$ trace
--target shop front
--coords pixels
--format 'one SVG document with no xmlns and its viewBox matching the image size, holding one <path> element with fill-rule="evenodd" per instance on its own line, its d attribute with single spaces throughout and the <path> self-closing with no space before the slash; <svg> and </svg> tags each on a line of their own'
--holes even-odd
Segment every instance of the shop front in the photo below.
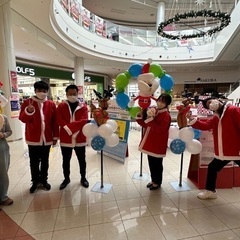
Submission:
<svg viewBox="0 0 240 240">
<path fill-rule="evenodd" d="M 28 98 L 34 94 L 34 90 L 33 85 L 35 81 L 43 80 L 49 83 L 50 87 L 49 96 L 54 102 L 58 102 L 65 99 L 65 88 L 70 84 L 74 84 L 74 75 L 73 71 L 62 70 L 58 69 L 46 68 L 19 63 L 17 63 L 16 71 L 17 73 L 18 86 L 20 98 L 20 102 L 27 98 Z M 84 76 L 84 86 L 79 86 L 79 89 L 82 89 L 83 93 L 83 97 L 84 101 L 89 101 L 94 98 L 95 98 L 93 90 L 94 89 L 99 92 L 103 93 L 104 85 L 105 81 L 105 77 L 86 73 Z"/>
</svg>

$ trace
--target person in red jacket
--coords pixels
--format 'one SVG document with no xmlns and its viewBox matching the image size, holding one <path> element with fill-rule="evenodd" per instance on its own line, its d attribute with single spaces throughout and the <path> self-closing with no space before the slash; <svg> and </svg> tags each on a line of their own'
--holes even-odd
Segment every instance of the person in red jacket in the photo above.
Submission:
<svg viewBox="0 0 240 240">
<path fill-rule="evenodd" d="M 223 102 L 221 100 L 211 97 L 203 100 L 203 107 L 211 110 L 215 113 L 212 118 L 204 121 L 202 120 L 197 120 L 197 118 L 193 118 L 190 113 L 186 115 L 189 120 L 189 124 L 194 128 L 202 130 L 211 130 L 213 134 L 214 150 L 214 158 L 210 164 L 209 162 L 205 190 L 197 195 L 198 198 L 203 199 L 217 199 L 216 186 L 217 175 L 220 170 L 231 161 L 233 161 L 240 166 L 240 143 L 239 139 L 240 133 L 240 107 L 233 106 L 229 103 Z"/>
<path fill-rule="evenodd" d="M 147 112 L 147 116 L 148 116 L 146 120 L 144 120 L 141 112 L 137 115 L 136 120 L 143 128 L 143 135 L 139 145 L 139 150 L 143 153 L 147 154 L 150 172 L 152 181 L 146 185 L 148 189 L 153 190 L 159 189 L 162 183 L 163 163 L 163 159 L 166 155 L 170 124 L 171 122 L 171 117 L 169 113 L 168 107 L 171 103 L 172 100 L 170 95 L 164 93 L 159 96 L 156 102 L 158 107 L 154 108 L 150 108 Z"/>
<path fill-rule="evenodd" d="M 60 141 L 61 149 L 63 160 L 62 167 L 63 169 L 64 179 L 60 186 L 60 190 L 64 189 L 70 182 L 70 162 L 72 154 L 73 148 L 75 152 L 79 163 L 79 165 L 81 178 L 80 182 L 83 187 L 88 188 L 89 184 L 86 178 L 86 163 L 85 154 L 86 138 L 82 131 L 83 126 L 88 122 L 88 109 L 85 103 L 80 102 L 78 98 L 78 87 L 75 85 L 70 85 L 66 87 L 66 91 L 67 100 L 62 101 L 59 105 L 57 109 L 57 121 L 60 128 Z"/>
<path fill-rule="evenodd" d="M 36 81 L 34 85 L 35 96 L 32 97 L 24 101 L 21 107 L 19 118 L 22 122 L 26 124 L 25 129 L 25 139 L 28 146 L 32 184 L 30 189 L 30 193 L 34 193 L 40 186 L 45 190 L 51 190 L 51 185 L 47 181 L 48 177 L 49 159 L 49 154 L 51 145 L 56 145 L 59 135 L 59 131 L 56 119 L 56 107 L 53 101 L 48 100 L 47 96 L 49 88 L 49 86 L 46 82 L 42 81 Z"/>
</svg>

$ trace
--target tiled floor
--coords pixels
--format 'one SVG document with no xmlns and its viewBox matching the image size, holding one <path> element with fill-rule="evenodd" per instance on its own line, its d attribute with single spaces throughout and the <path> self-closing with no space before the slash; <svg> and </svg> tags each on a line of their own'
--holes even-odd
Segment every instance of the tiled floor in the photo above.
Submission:
<svg viewBox="0 0 240 240">
<path fill-rule="evenodd" d="M 34 194 L 29 194 L 30 183 L 29 160 L 26 154 L 27 147 L 23 141 L 11 142 L 11 164 L 9 172 L 10 180 L 9 196 L 14 199 L 14 205 L 3 208 L 0 212 L 0 239 L 11 239 L 26 240 L 31 239 L 46 240 L 137 240 L 186 239 L 190 240 L 211 239 L 223 240 L 230 239 L 240 239 L 240 188 L 224 189 L 218 189 L 218 200 L 199 200 L 196 196 L 199 191 L 187 177 L 188 168 L 190 155 L 186 152 L 184 156 L 183 173 L 183 182 L 189 186 L 191 190 L 175 190 L 170 183 L 179 183 L 180 155 L 176 155 L 168 151 L 167 156 L 164 160 L 164 178 L 161 190 L 151 191 L 145 187 L 149 180 L 143 178 L 137 179 L 133 178 L 133 174 L 140 171 L 140 154 L 137 149 L 140 137 L 139 129 L 131 129 L 129 137 L 129 155 L 124 164 L 104 156 L 103 178 L 104 183 L 111 183 L 112 187 L 108 193 L 102 193 L 91 191 L 95 183 L 101 180 L 100 155 L 94 151 L 91 147 L 87 147 L 87 173 L 90 184 L 89 190 L 81 187 L 79 182 L 80 178 L 78 165 L 74 154 L 71 164 L 71 182 L 66 189 L 60 191 L 59 186 L 63 179 L 61 164 L 61 155 L 59 147 L 51 149 L 49 180 L 53 188 L 48 192 L 40 190 Z M 143 174 L 148 173 L 147 157 L 143 155 Z"/>
</svg>

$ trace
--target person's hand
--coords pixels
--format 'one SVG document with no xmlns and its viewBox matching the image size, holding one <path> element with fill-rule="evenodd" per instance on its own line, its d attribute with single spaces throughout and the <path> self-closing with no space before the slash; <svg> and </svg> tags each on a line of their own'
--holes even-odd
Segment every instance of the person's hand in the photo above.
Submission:
<svg viewBox="0 0 240 240">
<path fill-rule="evenodd" d="M 4 133 L 0 132 L 0 139 L 4 138 L 4 136 L 5 138 Z"/>
<path fill-rule="evenodd" d="M 33 105 L 32 101 L 30 98 L 29 105 L 27 107 L 27 112 L 31 113 L 34 112 L 35 108 Z"/>
<path fill-rule="evenodd" d="M 153 108 L 149 108 L 147 111 L 147 116 L 150 117 L 154 117 L 156 114 L 156 109 L 152 107 Z"/>
</svg>

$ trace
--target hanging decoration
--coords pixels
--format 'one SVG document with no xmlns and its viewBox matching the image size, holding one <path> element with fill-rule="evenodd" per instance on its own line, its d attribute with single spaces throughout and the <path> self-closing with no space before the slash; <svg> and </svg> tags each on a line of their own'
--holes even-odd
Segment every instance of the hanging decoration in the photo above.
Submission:
<svg viewBox="0 0 240 240">
<path fill-rule="evenodd" d="M 160 36 L 166 38 L 173 40 L 180 39 L 188 39 L 201 37 L 206 36 L 206 35 L 211 36 L 216 33 L 221 31 L 223 29 L 228 26 L 231 20 L 231 18 L 229 14 L 228 13 L 224 13 L 220 11 L 215 11 L 209 10 L 203 9 L 205 10 L 197 11 L 191 11 L 187 13 L 181 14 L 177 14 L 172 18 L 165 21 L 159 24 L 158 31 L 157 31 Z M 173 24 L 180 22 L 180 20 L 191 18 L 201 18 L 199 17 L 209 18 L 213 18 L 217 20 L 221 20 L 219 24 L 213 28 L 206 31 L 199 30 L 199 32 L 194 34 L 192 34 L 186 35 L 188 34 L 181 35 L 181 31 L 177 32 L 176 31 L 177 35 L 168 34 L 164 31 L 168 25 Z"/>
</svg>

